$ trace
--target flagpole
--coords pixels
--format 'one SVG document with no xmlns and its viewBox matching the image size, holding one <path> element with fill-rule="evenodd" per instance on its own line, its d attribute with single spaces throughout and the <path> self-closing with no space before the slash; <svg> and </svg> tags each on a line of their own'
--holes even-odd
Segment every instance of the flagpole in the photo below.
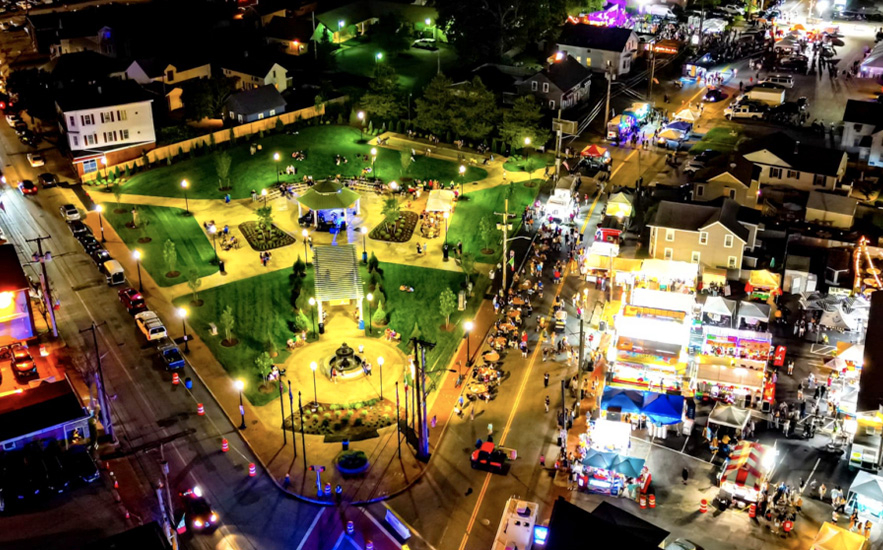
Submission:
<svg viewBox="0 0 883 550">
<path fill-rule="evenodd" d="M 297 453 L 296 436 L 294 419 L 293 402 L 293 395 L 291 383 L 289 379 L 288 384 L 288 389 L 290 404 L 290 415 L 292 434 L 294 453 L 294 457 L 297 458 Z M 303 422 L 303 419 L 300 420 Z"/>
<path fill-rule="evenodd" d="M 283 383 L 280 377 L 278 386 L 280 398 L 281 421 L 281 425 L 283 433 L 283 446 L 287 445 L 287 432 L 284 426 L 285 415 L 284 412 L 283 384 Z M 293 424 L 292 427 L 293 430 Z"/>
</svg>

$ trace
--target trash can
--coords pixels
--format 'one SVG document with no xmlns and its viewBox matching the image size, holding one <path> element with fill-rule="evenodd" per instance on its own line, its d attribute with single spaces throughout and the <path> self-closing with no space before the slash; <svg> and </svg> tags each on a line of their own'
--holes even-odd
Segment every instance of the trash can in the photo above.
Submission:
<svg viewBox="0 0 883 550">
<path fill-rule="evenodd" d="M 184 380 L 184 384 L 185 386 L 188 390 L 192 390 L 193 386 L 193 382 L 191 378 L 187 376 Z"/>
<path fill-rule="evenodd" d="M 218 262 L 219 270 L 221 274 L 225 274 L 226 273 L 225 268 L 225 263 L 223 260 L 219 260 Z"/>
<path fill-rule="evenodd" d="M 346 439 L 342 441 L 342 450 L 344 451 L 348 451 L 349 449 L 349 440 Z"/>
<path fill-rule="evenodd" d="M 319 323 L 318 325 L 319 331 L 319 335 L 324 334 L 325 330 L 324 323 Z"/>
<path fill-rule="evenodd" d="M 447 262 L 448 260 L 449 262 L 449 246 L 446 242 L 443 246 L 443 261 Z"/>
</svg>

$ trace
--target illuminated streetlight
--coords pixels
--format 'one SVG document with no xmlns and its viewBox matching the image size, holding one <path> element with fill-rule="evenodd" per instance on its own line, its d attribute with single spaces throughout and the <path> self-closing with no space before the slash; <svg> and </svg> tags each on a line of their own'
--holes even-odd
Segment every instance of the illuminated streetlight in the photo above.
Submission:
<svg viewBox="0 0 883 550">
<path fill-rule="evenodd" d="M 338 21 L 338 29 L 339 27 L 338 34 L 338 44 L 340 44 L 342 39 L 342 29 L 343 29 L 345 25 L 345 21 L 341 19 L 341 20 Z"/>
<path fill-rule="evenodd" d="M 265 188 L 261 190 L 261 195 L 263 199 L 264 206 L 266 206 L 267 203 L 268 193 L 266 188 Z"/>
<path fill-rule="evenodd" d="M 180 182 L 182 188 L 184 193 L 185 203 L 185 215 L 190 215 L 189 208 L 188 190 L 189 186 L 189 182 L 185 179 Z"/>
<path fill-rule="evenodd" d="M 182 321 L 182 325 L 183 335 L 185 345 L 184 352 L 189 354 L 189 340 L 187 332 L 186 324 L 186 320 L 188 316 L 188 310 L 185 308 L 178 308 L 177 312 Z"/>
<path fill-rule="evenodd" d="M 463 186 L 465 182 L 465 176 L 466 168 L 464 165 L 460 165 L 458 170 L 460 178 L 461 196 L 462 194 L 463 196 L 464 192 Z"/>
<path fill-rule="evenodd" d="M 316 384 L 316 371 L 318 367 L 317 363 L 315 362 L 311 362 L 310 367 L 311 370 L 313 375 L 314 389 L 314 401 L 316 405 L 317 407 L 318 405 L 317 393 Z"/>
<path fill-rule="evenodd" d="M 103 225 L 102 215 L 103 207 L 100 203 L 95 206 L 95 210 L 98 214 L 101 237 L 100 241 L 103 243 L 106 242 L 104 230 Z"/>
<path fill-rule="evenodd" d="M 367 264 L 367 257 L 368 259 L 367 253 L 366 240 L 368 232 L 368 228 L 364 226 L 360 229 L 363 239 L 363 262 Z"/>
<path fill-rule="evenodd" d="M 364 111 L 360 111 L 357 113 L 357 117 L 360 122 L 360 141 L 363 141 L 364 137 L 363 136 L 364 129 L 365 113 Z"/>
<path fill-rule="evenodd" d="M 141 251 L 137 249 L 133 251 L 133 256 L 136 261 L 136 264 L 138 273 L 139 287 L 139 292 L 143 292 L 143 288 L 141 270 L 141 263 L 142 255 Z"/>
<path fill-rule="evenodd" d="M 243 391 L 245 386 L 245 382 L 240 379 L 234 380 L 234 388 L 238 391 L 239 395 L 239 400 L 240 404 L 239 406 L 241 418 L 241 423 L 239 427 L 240 431 L 246 429 L 245 416 L 244 406 L 243 401 Z"/>
<path fill-rule="evenodd" d="M 377 52 L 375 56 L 376 63 L 380 62 L 383 58 L 383 53 L 381 52 Z"/>
<path fill-rule="evenodd" d="M 273 158 L 275 162 L 276 182 L 278 186 L 279 180 L 279 170 L 278 163 L 280 160 L 280 155 L 277 151 L 273 154 Z"/>
</svg>

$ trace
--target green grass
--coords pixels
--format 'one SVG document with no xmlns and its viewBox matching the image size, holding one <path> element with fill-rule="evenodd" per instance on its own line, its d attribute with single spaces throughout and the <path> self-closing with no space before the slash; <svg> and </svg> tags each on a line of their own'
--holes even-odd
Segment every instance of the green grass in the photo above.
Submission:
<svg viewBox="0 0 883 550">
<path fill-rule="evenodd" d="M 532 174 L 537 171 L 542 169 L 547 166 L 554 166 L 555 163 L 554 154 L 550 153 L 530 153 L 526 160 L 520 155 L 514 155 L 508 159 L 506 163 L 502 167 L 509 172 L 521 172 L 528 171 Z"/>
<path fill-rule="evenodd" d="M 214 273 L 219 269 L 211 262 L 214 258 L 214 250 L 206 234 L 195 219 L 191 216 L 185 216 L 183 209 L 145 205 L 137 205 L 139 216 L 139 229 L 132 229 L 125 226 L 132 221 L 131 211 L 134 205 L 123 203 L 118 206 L 114 203 L 106 203 L 105 218 L 113 227 L 130 250 L 139 249 L 142 254 L 142 268 L 148 272 L 159 286 L 169 286 L 186 281 L 190 269 L 195 269 L 201 278 Z M 165 242 L 170 239 L 175 243 L 178 260 L 176 269 L 181 274 L 173 279 L 165 276 L 168 271 L 163 254 Z M 150 237 L 150 242 L 145 243 L 137 242 L 144 237 Z M 125 211 L 118 214 L 117 209 Z"/>
<path fill-rule="evenodd" d="M 247 198 L 253 189 L 259 191 L 276 183 L 276 163 L 272 160 L 274 152 L 282 155 L 278 165 L 281 171 L 288 165 L 294 165 L 299 170 L 296 176 L 283 177 L 282 181 L 300 180 L 307 174 L 318 180 L 334 175 L 353 176 L 361 174 L 362 169 L 371 166 L 370 153 L 372 146 L 360 142 L 360 130 L 347 126 L 315 126 L 300 129 L 297 135 L 280 134 L 255 139 L 263 148 L 254 155 L 250 155 L 249 144 L 242 140 L 228 151 L 232 158 L 231 175 L 233 189 L 229 191 L 233 198 Z M 187 178 L 189 185 L 188 198 L 221 199 L 227 191 L 219 191 L 214 162 L 215 152 L 201 157 L 181 161 L 136 174 L 123 186 L 123 193 L 180 198 L 185 197 L 179 182 Z M 418 156 L 410 166 L 406 176 L 418 179 L 435 179 L 445 182 L 459 179 L 458 163 L 441 159 Z M 385 181 L 402 177 L 401 154 L 396 150 L 379 148 L 374 170 Z M 487 178 L 487 171 L 469 165 L 465 177 L 468 182 Z M 293 151 L 306 151 L 306 161 L 295 162 L 290 158 Z M 336 154 L 348 158 L 348 163 L 337 165 L 335 161 Z M 368 161 L 356 159 L 357 154 L 368 155 Z"/>
<path fill-rule="evenodd" d="M 492 215 L 494 211 L 502 212 L 507 189 L 507 185 L 501 185 L 478 191 L 466 191 L 467 200 L 458 202 L 449 229 L 448 242 L 455 246 L 458 241 L 462 241 L 464 252 L 474 253 L 478 262 L 495 262 L 502 251 L 500 244 L 501 232 L 496 232 L 493 246 L 496 250 L 490 255 L 484 255 L 481 251 L 484 246 L 484 242 L 478 228 L 481 219 Z M 541 180 L 533 180 L 533 187 L 525 187 L 523 182 L 515 183 L 515 189 L 509 203 L 509 212 L 517 215 L 512 221 L 513 228 L 511 234 L 517 232 L 521 223 L 520 216 L 526 206 L 535 200 L 541 184 Z M 494 216 L 495 221 L 500 222 L 501 216 Z"/>
<path fill-rule="evenodd" d="M 288 324 L 295 318 L 290 302 L 289 269 L 287 268 L 199 292 L 204 305 L 190 308 L 191 295 L 184 295 L 173 301 L 177 306 L 189 306 L 191 327 L 209 347 L 217 359 L 232 376 L 244 376 L 249 383 L 246 393 L 251 403 L 262 404 L 274 400 L 276 392 L 263 393 L 258 390 L 259 380 L 253 368 L 255 356 L 266 350 L 268 337 L 273 341 L 279 354 L 275 361 L 279 365 L 287 358 L 286 341 L 293 336 Z M 426 354 L 433 380 L 437 380 L 444 371 L 462 336 L 462 321 L 473 316 L 488 283 L 487 278 L 481 278 L 476 285 L 475 296 L 466 311 L 452 313 L 451 322 L 457 328 L 447 333 L 440 328 L 445 322 L 438 312 L 439 295 L 446 286 L 457 292 L 464 277 L 463 273 L 421 268 L 407 265 L 380 263 L 383 273 L 383 288 L 387 296 L 384 305 L 389 317 L 389 327 L 402 333 L 405 341 L 411 335 L 415 325 L 419 326 L 423 339 L 437 343 L 436 348 Z M 223 330 L 219 322 L 222 310 L 230 305 L 236 322 L 232 331 L 239 344 L 232 347 L 222 347 Z M 314 281 L 312 267 L 305 278 L 301 299 L 305 301 L 313 294 Z M 362 272 L 366 295 L 369 291 L 370 279 L 364 267 Z M 209 323 L 217 324 L 219 333 L 216 337 L 209 333 Z M 406 293 L 398 290 L 401 285 L 413 286 L 416 292 Z M 326 332 L 321 339 L 336 338 L 332 332 Z M 384 329 L 375 328 L 375 337 Z"/>
<path fill-rule="evenodd" d="M 742 128 L 738 125 L 727 123 L 721 123 L 707 131 L 699 141 L 690 150 L 691 153 L 698 153 L 707 149 L 711 149 L 719 152 L 726 153 L 734 151 L 743 133 Z"/>
<path fill-rule="evenodd" d="M 403 90 L 412 92 L 421 90 L 438 73 L 439 53 L 425 50 L 411 48 L 394 56 L 384 56 L 384 63 L 391 64 L 399 76 L 399 83 Z M 376 62 L 375 55 L 380 49 L 377 45 L 369 41 L 355 45 L 349 45 L 353 41 L 344 42 L 344 49 L 336 54 L 336 61 L 338 70 L 363 77 L 372 77 Z M 441 68 L 443 73 L 447 74 L 457 63 L 456 55 L 452 47 L 442 44 L 440 51 Z M 410 108 L 414 109 L 413 102 Z"/>
</svg>

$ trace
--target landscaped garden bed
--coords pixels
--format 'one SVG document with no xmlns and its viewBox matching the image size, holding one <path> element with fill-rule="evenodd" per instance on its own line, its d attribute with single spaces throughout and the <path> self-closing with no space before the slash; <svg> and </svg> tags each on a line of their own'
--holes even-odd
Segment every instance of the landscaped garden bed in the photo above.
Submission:
<svg viewBox="0 0 883 550">
<path fill-rule="evenodd" d="M 373 240 L 402 243 L 407 241 L 411 238 L 419 220 L 419 216 L 416 212 L 402 211 L 399 216 L 396 222 L 382 222 L 369 233 L 369 237 Z"/>
<path fill-rule="evenodd" d="M 259 251 L 266 251 L 290 245 L 296 242 L 295 238 L 273 225 L 267 230 L 262 229 L 258 223 L 259 222 L 249 221 L 239 225 L 240 230 L 252 249 Z"/>
<path fill-rule="evenodd" d="M 371 399 L 366 401 L 346 404 L 322 404 L 314 411 L 307 407 L 303 407 L 304 419 L 303 428 L 305 433 L 315 435 L 323 435 L 332 441 L 355 440 L 361 440 L 377 436 L 377 430 L 395 424 L 395 404 L 387 400 Z M 301 428 L 301 417 L 297 409 L 294 416 L 295 427 L 298 432 Z M 290 419 L 286 424 L 286 428 L 291 428 Z"/>
</svg>

